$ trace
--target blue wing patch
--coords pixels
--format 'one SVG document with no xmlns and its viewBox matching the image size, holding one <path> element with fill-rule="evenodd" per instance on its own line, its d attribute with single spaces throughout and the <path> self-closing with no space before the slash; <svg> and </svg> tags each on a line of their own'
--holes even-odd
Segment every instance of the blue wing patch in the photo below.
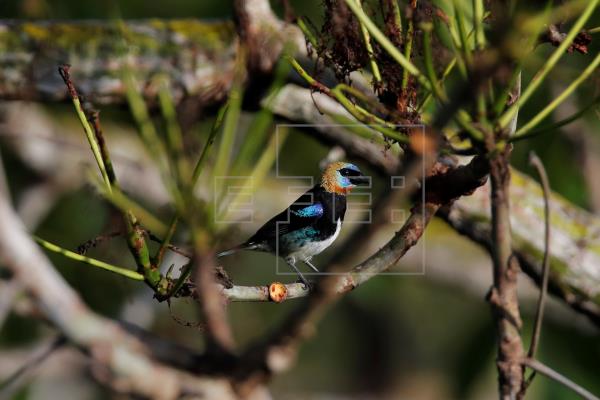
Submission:
<svg viewBox="0 0 600 400">
<path fill-rule="evenodd" d="M 315 204 L 296 210 L 289 210 L 295 215 L 301 217 L 319 217 L 323 215 L 323 207 L 321 203 L 315 203 Z"/>
</svg>

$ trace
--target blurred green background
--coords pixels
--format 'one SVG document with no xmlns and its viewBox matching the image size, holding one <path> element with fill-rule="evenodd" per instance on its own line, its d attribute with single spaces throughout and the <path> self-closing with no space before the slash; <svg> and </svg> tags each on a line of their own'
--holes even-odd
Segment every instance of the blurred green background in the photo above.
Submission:
<svg viewBox="0 0 600 400">
<path fill-rule="evenodd" d="M 494 329 L 489 306 L 484 300 L 486 285 L 458 282 L 452 279 L 453 268 L 466 268 L 476 276 L 491 279 L 491 262 L 481 250 L 449 230 L 442 222 L 437 221 L 428 229 L 426 246 L 412 250 L 413 256 L 400 263 L 398 270 L 421 271 L 415 253 L 424 251 L 428 256 L 423 275 L 384 276 L 376 278 L 336 303 L 318 327 L 318 333 L 301 348 L 296 368 L 273 379 L 272 388 L 275 399 L 387 398 L 392 399 L 496 399 L 495 344 Z M 59 270 L 94 310 L 108 316 L 125 319 L 144 326 L 161 336 L 197 348 L 201 347 L 201 330 L 184 326 L 173 318 L 193 321 L 197 318 L 195 304 L 177 300 L 172 308 L 153 302 L 149 289 L 110 274 L 50 255 Z M 512 164 L 528 174 L 527 155 L 532 148 L 540 155 L 548 169 L 552 188 L 576 204 L 597 212 L 585 162 L 600 158 L 600 119 L 597 108 L 587 113 L 582 121 L 516 146 Z M 211 0 L 128 1 L 32 0 L 1 0 L 0 5 L 1 18 L 34 19 L 186 18 L 231 18 L 231 2 Z M 552 302 L 544 325 L 539 354 L 540 359 L 595 393 L 600 393 L 600 336 L 597 328 L 559 303 Z M 97 235 L 111 230 L 116 215 L 93 190 L 87 187 L 64 195 L 38 227 L 35 234 L 71 249 Z M 248 343 L 279 322 L 297 304 L 292 301 L 281 304 L 235 303 L 228 307 L 239 344 Z M 110 398 L 113 394 L 97 386 L 89 375 L 81 372 L 68 379 L 58 377 L 41 368 L 14 397 L 20 399 L 53 398 L 65 388 L 78 387 L 77 398 L 95 399 Z M 282 174 L 319 176 L 318 164 L 329 150 L 301 132 L 292 131 L 281 152 Z M 33 345 L 54 332 L 46 324 L 12 313 L 0 331 L 0 359 Z M 580 54 L 566 55 L 543 89 L 520 112 L 521 121 L 534 114 L 590 59 Z M 275 278 L 275 261 L 271 256 L 245 254 L 225 261 L 234 278 L 241 283 L 269 282 Z M 22 192 L 41 179 L 14 155 L 0 137 L 0 146 L 13 197 L 17 202 Z M 543 377 L 537 377 L 528 395 L 528 399 L 573 399 L 578 397 L 563 387 Z M 266 186 L 264 198 L 256 195 L 261 208 L 257 218 L 267 219 L 293 197 L 269 203 L 267 198 L 285 185 L 273 177 Z M 136 135 L 127 110 L 117 107 L 103 107 L 103 120 L 110 126 L 126 127 L 119 134 Z M 127 265 L 131 263 L 122 244 L 116 240 L 92 251 L 91 255 Z M 523 277 L 523 292 L 529 294 L 523 302 L 524 338 L 528 344 L 536 292 L 527 277 Z M 322 19 L 321 0 L 291 0 L 295 14 L 308 16 L 319 26 Z M 599 92 L 598 73 L 568 103 L 577 110 Z M 525 67 L 524 82 L 530 81 L 533 72 L 551 51 L 550 46 L 540 46 Z M 76 129 L 75 115 L 69 105 L 48 105 L 46 110 Z M 212 116 L 207 116 L 198 129 L 199 142 L 206 137 Z M 596 55 L 600 46 L 597 34 L 589 52 Z M 600 26 L 600 16 L 597 11 L 588 26 Z M 242 227 L 236 238 L 242 240 L 251 228 Z M 329 250 L 319 259 L 322 265 L 334 251 Z M 273 7 L 281 14 L 283 5 L 275 0 Z M 169 213 L 157 209 L 166 222 Z M 376 192 L 386 182 L 375 182 Z M 427 271 L 442 271 L 432 277 Z M 250 270 L 243 265 L 257 266 Z"/>
</svg>

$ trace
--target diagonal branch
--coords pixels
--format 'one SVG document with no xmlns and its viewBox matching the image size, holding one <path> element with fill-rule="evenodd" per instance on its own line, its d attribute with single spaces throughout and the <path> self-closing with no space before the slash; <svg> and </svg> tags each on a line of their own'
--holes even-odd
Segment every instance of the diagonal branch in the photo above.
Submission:
<svg viewBox="0 0 600 400">
<path fill-rule="evenodd" d="M 1 191 L 0 199 L 0 262 L 13 273 L 14 278 L 21 284 L 26 292 L 33 298 L 50 321 L 65 335 L 67 339 L 81 348 L 99 365 L 111 372 L 109 384 L 116 390 L 148 397 L 164 399 L 175 399 L 182 393 L 201 393 L 225 399 L 234 398 L 230 387 L 227 382 L 196 377 L 154 361 L 148 356 L 150 352 L 143 343 L 115 323 L 92 312 L 88 308 L 57 272 L 46 257 L 28 235 L 24 226 L 8 202 L 5 191 Z"/>
<path fill-rule="evenodd" d="M 419 241 L 427 225 L 438 209 L 439 205 L 427 203 L 414 207 L 406 223 L 385 246 L 369 258 L 355 267 L 348 273 L 330 275 L 319 280 L 315 289 L 307 299 L 266 339 L 257 344 L 242 356 L 244 368 L 238 372 L 238 379 L 243 382 L 249 382 L 254 383 L 266 380 L 271 374 L 283 371 L 289 367 L 294 360 L 297 345 L 314 331 L 313 326 L 323 314 L 330 304 L 339 298 L 339 294 L 347 292 L 353 289 L 396 264 L 405 253 Z"/>
<path fill-rule="evenodd" d="M 287 369 L 294 360 L 298 344 L 314 331 L 313 326 L 318 321 L 330 304 L 339 298 L 339 294 L 353 289 L 396 264 L 405 253 L 419 241 L 430 221 L 442 204 L 429 202 L 415 205 L 409 217 L 402 227 L 387 244 L 369 258 L 355 267 L 347 273 L 328 275 L 318 281 L 314 292 L 268 337 L 249 349 L 242 357 L 243 367 L 236 374 L 241 385 L 241 391 L 250 390 L 253 384 L 267 380 L 270 375 Z M 433 166 L 432 171 L 448 178 L 448 185 L 453 185 L 452 178 L 465 177 L 465 169 L 479 169 L 481 174 L 485 175 L 488 169 L 480 168 L 481 163 L 476 160 L 466 166 L 448 170 L 439 164 Z M 416 164 L 428 165 L 428 154 L 423 154 L 423 160 L 419 160 Z M 337 268 L 333 267 L 330 271 L 336 272 Z M 471 176 L 478 176 L 474 171 Z M 429 197 L 425 193 L 423 198 Z"/>
<path fill-rule="evenodd" d="M 596 325 L 600 327 L 600 303 L 598 299 L 600 280 L 597 273 L 597 266 L 600 262 L 600 249 L 599 245 L 600 220 L 597 216 L 574 206 L 558 194 L 551 192 L 549 197 L 550 219 L 554 229 L 549 246 L 549 291 L 577 311 L 585 315 Z M 543 232 L 544 204 L 540 185 L 526 175 L 511 168 L 512 179 L 509 194 L 513 202 L 511 222 L 513 240 L 512 247 L 524 272 L 540 285 L 542 281 L 542 261 L 544 249 Z M 480 244 L 489 251 L 491 247 L 491 216 L 489 205 L 490 185 L 486 184 L 469 196 L 456 200 L 449 209 L 444 209 L 438 214 L 458 232 Z"/>
<path fill-rule="evenodd" d="M 523 364 L 532 369 L 572 390 L 581 397 L 586 400 L 599 400 L 599 398 L 584 388 L 549 367 L 542 363 L 534 359 L 528 358 L 523 361 Z"/>
</svg>

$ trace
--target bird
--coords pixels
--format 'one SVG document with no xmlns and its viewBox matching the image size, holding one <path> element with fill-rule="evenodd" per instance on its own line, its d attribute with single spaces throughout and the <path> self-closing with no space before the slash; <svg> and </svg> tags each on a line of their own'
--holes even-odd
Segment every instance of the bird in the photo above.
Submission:
<svg viewBox="0 0 600 400">
<path fill-rule="evenodd" d="M 369 182 L 368 177 L 364 176 L 358 167 L 351 163 L 338 161 L 328 164 L 321 177 L 321 181 L 307 191 L 286 209 L 269 220 L 246 241 L 232 248 L 222 251 L 215 256 L 219 258 L 246 250 L 271 253 L 284 259 L 307 289 L 311 285 L 298 268 L 297 263 L 301 262 L 305 264 L 315 272 L 320 273 L 312 262 L 312 258 L 327 249 L 337 238 L 340 232 L 346 211 L 347 196 L 355 187 Z"/>
</svg>

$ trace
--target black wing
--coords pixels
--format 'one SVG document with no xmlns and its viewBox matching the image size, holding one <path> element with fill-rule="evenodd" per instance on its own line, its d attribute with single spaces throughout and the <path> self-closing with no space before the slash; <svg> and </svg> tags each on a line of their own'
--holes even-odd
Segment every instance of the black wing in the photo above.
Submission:
<svg viewBox="0 0 600 400">
<path fill-rule="evenodd" d="M 318 197 L 318 186 L 315 186 L 297 199 L 293 204 L 264 224 L 245 244 L 260 243 L 266 241 L 272 241 L 278 236 L 315 224 L 324 214 L 323 205 Z"/>
</svg>

